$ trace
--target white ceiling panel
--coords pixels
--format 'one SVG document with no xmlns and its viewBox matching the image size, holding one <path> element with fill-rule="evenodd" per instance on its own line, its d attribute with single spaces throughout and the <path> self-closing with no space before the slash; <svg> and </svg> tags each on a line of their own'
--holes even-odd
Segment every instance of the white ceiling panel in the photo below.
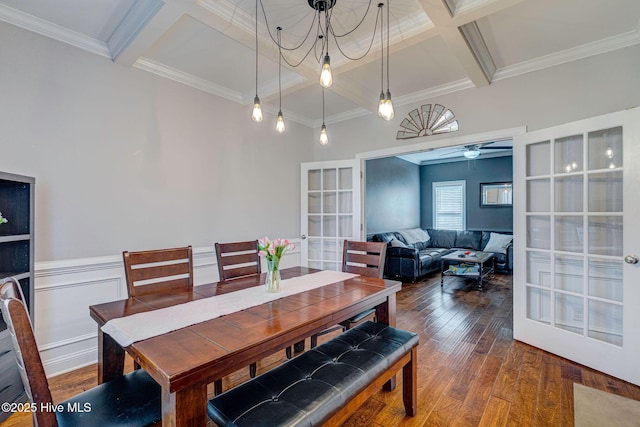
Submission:
<svg viewBox="0 0 640 427">
<path fill-rule="evenodd" d="M 313 124 L 321 124 L 322 116 L 322 93 L 320 84 L 315 84 L 306 87 L 290 95 L 283 96 L 283 111 L 289 111 L 295 114 L 310 118 L 318 123 Z M 325 118 L 328 124 L 330 122 L 328 118 L 344 114 L 357 108 L 358 106 L 352 102 L 340 96 L 329 90 L 325 90 Z M 372 99 L 376 107 L 378 93 Z"/>
<path fill-rule="evenodd" d="M 390 86 L 393 96 L 403 96 L 428 87 L 437 87 L 466 77 L 465 71 L 455 57 L 451 53 L 441 38 L 436 37 L 393 53 L 389 57 L 389 65 Z M 376 94 L 376 99 L 380 92 L 381 80 L 381 63 L 380 54 L 378 53 L 378 59 L 344 74 L 353 84 L 357 84 L 363 92 L 372 92 Z M 384 80 L 385 91 L 387 86 L 386 77 L 386 59 L 385 57 Z"/>
<path fill-rule="evenodd" d="M 251 98 L 255 92 L 255 51 L 194 19 L 188 16 L 183 16 L 164 35 L 145 56 L 148 59 L 219 85 L 242 94 L 253 92 Z M 260 55 L 259 60 L 259 83 L 263 84 L 272 80 L 271 84 L 277 84 L 278 64 Z"/>
</svg>

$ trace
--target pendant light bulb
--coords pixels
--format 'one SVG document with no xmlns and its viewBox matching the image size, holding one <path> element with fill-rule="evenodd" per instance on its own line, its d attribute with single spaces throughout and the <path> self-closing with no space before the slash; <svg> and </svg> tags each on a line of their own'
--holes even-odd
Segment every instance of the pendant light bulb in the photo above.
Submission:
<svg viewBox="0 0 640 427">
<path fill-rule="evenodd" d="M 320 83 L 322 87 L 327 88 L 332 85 L 332 74 L 330 64 L 330 58 L 328 54 L 325 54 L 324 60 L 320 76 Z"/>
<path fill-rule="evenodd" d="M 380 106 L 379 110 L 379 114 L 383 119 L 388 121 L 394 119 L 394 110 L 392 102 L 391 97 L 390 91 L 387 91 L 386 96 L 382 101 L 382 94 L 380 103 L 384 104 Z M 382 109 L 382 115 L 380 112 Z"/>
<path fill-rule="evenodd" d="M 320 133 L 320 144 L 323 145 L 327 145 L 328 143 L 328 138 L 325 124 L 323 122 Z"/>
<path fill-rule="evenodd" d="M 277 132 L 282 133 L 285 131 L 285 125 L 283 117 L 282 111 L 279 111 L 277 118 L 276 127 Z"/>
<path fill-rule="evenodd" d="M 378 111 L 378 115 L 380 118 L 384 118 L 385 116 L 385 96 L 384 92 L 381 92 L 379 100 Z"/>
<path fill-rule="evenodd" d="M 262 112 L 261 109 L 260 100 L 258 96 L 257 95 L 254 99 L 254 105 L 252 113 L 252 120 L 257 123 L 258 123 L 262 122 L 263 118 Z"/>
</svg>

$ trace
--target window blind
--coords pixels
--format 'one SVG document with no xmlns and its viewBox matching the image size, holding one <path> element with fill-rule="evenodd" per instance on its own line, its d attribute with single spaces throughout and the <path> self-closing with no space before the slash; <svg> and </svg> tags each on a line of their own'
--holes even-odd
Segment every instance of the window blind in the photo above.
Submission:
<svg viewBox="0 0 640 427">
<path fill-rule="evenodd" d="M 464 181 L 451 181 L 447 182 L 433 182 L 433 206 L 434 210 L 433 215 L 434 229 L 464 230 L 466 228 L 465 219 L 465 185 Z"/>
</svg>

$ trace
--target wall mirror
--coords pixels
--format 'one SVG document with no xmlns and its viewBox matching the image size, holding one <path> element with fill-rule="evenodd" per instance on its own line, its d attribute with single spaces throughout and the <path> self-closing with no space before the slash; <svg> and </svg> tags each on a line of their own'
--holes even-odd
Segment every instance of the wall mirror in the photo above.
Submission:
<svg viewBox="0 0 640 427">
<path fill-rule="evenodd" d="M 492 183 L 480 183 L 480 207 L 491 207 L 512 206 L 512 182 L 496 182 Z"/>
</svg>

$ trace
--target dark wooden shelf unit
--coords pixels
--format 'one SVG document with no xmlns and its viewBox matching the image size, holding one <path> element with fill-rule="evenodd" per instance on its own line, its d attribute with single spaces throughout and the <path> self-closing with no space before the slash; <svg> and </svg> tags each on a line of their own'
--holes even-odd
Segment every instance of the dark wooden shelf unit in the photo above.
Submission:
<svg viewBox="0 0 640 427">
<path fill-rule="evenodd" d="M 34 202 L 35 178 L 7 173 L 0 172 L 0 212 L 9 222 L 0 225 L 0 278 L 12 276 L 19 280 L 33 323 L 34 311 Z M 11 340 L 4 320 L 0 313 L 0 379 L 0 402 L 23 402 L 27 400 L 17 366 Z M 0 422 L 7 418 L 10 413 L 0 412 Z"/>
</svg>

